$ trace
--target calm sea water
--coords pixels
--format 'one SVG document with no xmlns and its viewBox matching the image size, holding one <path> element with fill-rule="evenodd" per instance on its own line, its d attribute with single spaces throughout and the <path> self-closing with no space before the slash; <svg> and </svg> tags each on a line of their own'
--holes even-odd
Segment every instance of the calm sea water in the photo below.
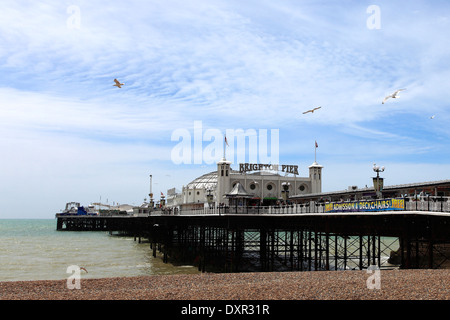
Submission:
<svg viewBox="0 0 450 320">
<path fill-rule="evenodd" d="M 169 263 L 165 264 L 160 257 L 153 258 L 149 243 L 139 243 L 131 237 L 124 237 L 112 236 L 104 232 L 82 232 L 56 231 L 56 219 L 37 219 L 33 220 L 15 219 L 0 219 L 0 281 L 43 280 L 55 280 L 66 279 L 72 274 L 67 272 L 67 268 L 72 265 L 86 268 L 89 273 L 81 272 L 82 278 L 97 278 L 171 274 L 186 274 L 199 273 L 197 268 L 192 266 L 175 266 Z"/>
</svg>

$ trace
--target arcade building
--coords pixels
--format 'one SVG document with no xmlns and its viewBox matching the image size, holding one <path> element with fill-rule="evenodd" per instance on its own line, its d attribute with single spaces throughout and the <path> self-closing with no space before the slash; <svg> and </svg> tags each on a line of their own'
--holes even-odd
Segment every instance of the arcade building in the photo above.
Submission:
<svg viewBox="0 0 450 320">
<path fill-rule="evenodd" d="M 176 192 L 176 188 L 168 189 L 165 206 L 183 210 L 190 209 L 198 209 L 206 207 L 229 206 L 233 195 L 238 195 L 241 202 L 236 205 L 263 206 L 268 206 L 289 201 L 290 196 L 299 195 L 316 194 L 322 192 L 322 166 L 315 162 L 309 166 L 309 176 L 301 177 L 297 165 L 258 164 L 242 163 L 235 169 L 231 167 L 231 162 L 223 158 L 217 164 L 217 170 L 205 174 L 195 179 L 183 187 L 181 192 Z"/>
</svg>

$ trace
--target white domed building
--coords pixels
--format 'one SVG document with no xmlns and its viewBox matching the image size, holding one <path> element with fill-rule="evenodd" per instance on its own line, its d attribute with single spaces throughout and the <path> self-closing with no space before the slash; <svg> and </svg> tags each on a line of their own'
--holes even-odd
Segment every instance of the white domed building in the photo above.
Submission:
<svg viewBox="0 0 450 320">
<path fill-rule="evenodd" d="M 210 206 L 229 205 L 229 200 L 226 195 L 239 183 L 241 188 L 248 194 L 247 205 L 273 205 L 278 202 L 289 201 L 289 196 L 317 193 L 322 192 L 322 166 L 315 162 L 309 167 L 309 175 L 305 177 L 301 177 L 298 172 L 298 166 L 288 165 L 246 164 L 239 164 L 239 170 L 234 170 L 231 166 L 231 162 L 224 158 L 217 163 L 217 170 L 205 174 L 195 179 L 182 188 L 182 192 L 176 192 L 175 188 L 168 190 L 167 201 L 167 207 L 177 207 L 183 209 L 196 209 Z"/>
</svg>

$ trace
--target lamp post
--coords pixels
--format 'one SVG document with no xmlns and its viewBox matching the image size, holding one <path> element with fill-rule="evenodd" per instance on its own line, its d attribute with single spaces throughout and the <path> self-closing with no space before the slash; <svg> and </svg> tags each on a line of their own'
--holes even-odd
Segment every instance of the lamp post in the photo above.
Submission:
<svg viewBox="0 0 450 320">
<path fill-rule="evenodd" d="M 286 203 L 289 198 L 289 189 L 290 183 L 286 182 L 283 182 L 282 185 L 282 198 Z"/>
<path fill-rule="evenodd" d="M 381 168 L 374 163 L 373 167 L 373 171 L 377 173 L 377 176 L 372 178 L 374 179 L 373 180 L 374 188 L 376 192 L 377 198 L 382 198 L 382 194 L 381 192 L 383 189 L 383 181 L 384 179 L 379 176 L 380 171 L 381 172 L 384 172 L 385 168 L 384 166 L 382 167 Z"/>
<path fill-rule="evenodd" d="M 212 190 L 210 189 L 205 190 L 207 191 L 207 197 L 206 195 L 207 199 L 208 206 L 210 209 L 211 205 L 211 204 L 213 200 L 213 197 Z"/>
<path fill-rule="evenodd" d="M 149 201 L 149 209 L 152 210 L 153 210 L 154 206 L 154 203 L 152 189 L 152 175 L 150 175 L 150 184 Z"/>
</svg>

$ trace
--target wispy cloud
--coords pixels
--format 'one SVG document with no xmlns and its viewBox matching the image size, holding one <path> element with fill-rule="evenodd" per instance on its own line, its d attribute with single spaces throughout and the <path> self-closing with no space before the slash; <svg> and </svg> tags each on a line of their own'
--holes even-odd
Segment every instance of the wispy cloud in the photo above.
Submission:
<svg viewBox="0 0 450 320">
<path fill-rule="evenodd" d="M 444 1 L 429 4 L 419 1 L 378 2 L 381 12 L 381 30 L 369 30 L 366 25 L 368 4 L 347 1 L 322 3 L 315 1 L 201 1 L 130 1 L 118 3 L 78 0 L 71 3 L 56 1 L 27 2 L 8 0 L 2 3 L 0 25 L 0 99 L 1 147 L 7 146 L 15 157 L 2 160 L 2 164 L 18 171 L 27 165 L 27 159 L 16 163 L 14 158 L 25 158 L 36 151 L 36 144 L 47 145 L 51 165 L 46 164 L 44 152 L 40 156 L 41 178 L 49 174 L 61 174 L 66 158 L 58 154 L 57 150 L 68 151 L 64 141 L 70 141 L 74 149 L 85 149 L 96 154 L 79 169 L 105 172 L 100 165 L 109 168 L 115 151 L 122 165 L 139 168 L 152 167 L 156 170 L 178 170 L 180 179 L 169 180 L 176 186 L 184 185 L 189 174 L 170 163 L 171 132 L 178 128 L 192 128 L 194 120 L 202 120 L 204 126 L 224 130 L 228 128 L 280 129 L 280 157 L 289 161 L 310 161 L 312 140 L 320 140 L 321 160 L 332 166 L 333 161 L 348 163 L 382 157 L 400 162 L 442 163 L 448 160 L 448 128 L 450 92 L 447 87 L 450 70 L 447 63 L 450 50 L 446 32 L 450 23 L 450 6 Z M 67 10 L 71 4 L 79 8 L 80 28 L 69 28 L 67 22 L 71 15 Z M 380 100 L 400 87 L 407 87 L 399 99 L 382 105 Z M 323 107 L 318 114 L 303 116 L 303 110 L 319 105 Z M 115 77 L 126 84 L 121 90 L 112 86 Z M 426 122 L 432 114 L 438 115 L 432 125 Z"/>
</svg>

